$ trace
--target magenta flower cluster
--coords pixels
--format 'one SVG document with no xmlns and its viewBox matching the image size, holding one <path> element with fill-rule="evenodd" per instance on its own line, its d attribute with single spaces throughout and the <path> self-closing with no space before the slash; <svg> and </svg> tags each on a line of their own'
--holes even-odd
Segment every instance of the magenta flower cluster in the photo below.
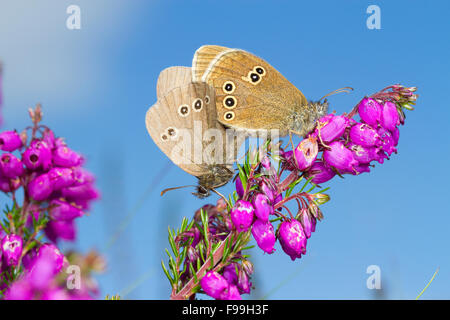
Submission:
<svg viewBox="0 0 450 320">
<path fill-rule="evenodd" d="M 1 225 L 1 264 L 0 287 L 6 299 L 38 299 L 65 298 L 71 296 L 65 290 L 58 287 L 56 280 L 67 260 L 55 245 L 60 240 L 74 241 L 76 236 L 75 219 L 83 216 L 90 207 L 93 200 L 98 199 L 99 194 L 94 185 L 94 176 L 82 167 L 84 161 L 82 156 L 68 147 L 63 138 L 55 137 L 53 131 L 39 123 L 42 118 L 42 112 L 39 105 L 35 110 L 30 109 L 30 116 L 34 125 L 19 133 L 15 131 L 5 131 L 0 133 L 0 190 L 12 198 L 12 207 L 7 207 L 5 211 L 6 216 Z M 51 243 L 42 242 L 43 232 Z M 23 193 L 19 194 L 20 189 Z"/>
<path fill-rule="evenodd" d="M 281 148 L 281 169 L 276 171 L 267 155 L 256 164 L 244 169 L 240 167 L 240 172 L 236 179 L 236 193 L 234 205 L 229 208 L 229 216 L 233 225 L 231 231 L 236 234 L 251 233 L 259 248 L 269 255 L 275 252 L 275 245 L 278 240 L 283 251 L 294 261 L 306 253 L 307 241 L 315 230 L 317 221 L 324 217 L 318 206 L 328 201 L 329 197 L 322 193 L 299 192 L 292 194 L 293 187 L 303 178 L 315 185 L 326 182 L 337 175 L 341 176 L 345 174 L 359 175 L 364 172 L 369 172 L 374 162 L 382 163 L 397 151 L 399 136 L 399 125 L 404 123 L 405 117 L 402 108 L 411 109 L 417 97 L 414 92 L 417 88 L 408 88 L 395 84 L 371 96 L 365 98 L 347 115 L 327 115 L 318 120 L 316 128 L 301 141 L 294 150 L 285 151 Z M 242 293 L 248 293 L 236 284 L 241 270 L 233 264 L 225 265 L 221 268 L 217 267 L 205 273 L 200 282 L 203 292 L 216 299 L 240 299 Z M 285 204 L 294 199 L 299 206 L 295 216 Z M 355 114 L 359 114 L 360 122 L 353 119 Z M 288 175 L 283 181 L 282 174 L 288 171 Z M 274 228 L 274 223 L 279 221 L 278 226 Z"/>
<path fill-rule="evenodd" d="M 42 137 L 33 137 L 28 145 L 24 145 L 21 136 L 15 131 L 7 131 L 0 133 L 0 148 L 3 152 L 0 157 L 0 190 L 6 193 L 13 193 L 20 187 L 24 188 L 25 196 L 29 199 L 29 203 L 24 214 L 28 216 L 28 224 L 34 219 L 38 221 L 44 206 L 48 211 L 50 220 L 45 228 L 45 232 L 49 239 L 55 242 L 59 239 L 74 240 L 76 235 L 74 219 L 83 216 L 84 212 L 89 209 L 91 201 L 97 199 L 99 195 L 93 184 L 95 177 L 82 167 L 83 158 L 77 153 L 69 148 L 62 138 L 56 138 L 51 130 L 43 127 Z"/>
</svg>

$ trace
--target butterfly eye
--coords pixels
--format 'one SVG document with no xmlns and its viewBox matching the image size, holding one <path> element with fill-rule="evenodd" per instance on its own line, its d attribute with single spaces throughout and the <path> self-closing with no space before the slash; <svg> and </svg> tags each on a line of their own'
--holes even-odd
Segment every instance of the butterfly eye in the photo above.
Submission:
<svg viewBox="0 0 450 320">
<path fill-rule="evenodd" d="M 177 137 L 177 132 L 176 128 L 168 127 L 166 130 L 167 134 L 166 139 L 167 137 L 167 136 L 173 139 Z"/>
<path fill-rule="evenodd" d="M 205 97 L 205 103 L 208 104 L 209 104 L 210 100 L 210 98 L 207 94 Z"/>
<path fill-rule="evenodd" d="M 168 136 L 165 134 L 161 134 L 161 140 L 166 141 L 168 140 Z"/>
<path fill-rule="evenodd" d="M 202 99 L 198 98 L 199 99 L 194 100 L 192 104 L 192 106 L 193 110 L 197 112 L 201 111 L 202 107 L 203 107 L 203 103 Z"/>
<path fill-rule="evenodd" d="M 181 117 L 185 117 L 189 115 L 189 112 L 190 110 L 188 105 L 180 105 L 178 109 L 178 113 Z"/>
<path fill-rule="evenodd" d="M 227 111 L 224 115 L 224 119 L 227 121 L 230 121 L 234 119 L 235 115 L 234 112 L 230 111 L 228 113 Z"/>
<path fill-rule="evenodd" d="M 227 93 L 233 93 L 235 89 L 235 86 L 233 82 L 231 81 L 226 81 L 223 86 L 223 91 Z"/>
<path fill-rule="evenodd" d="M 264 68 L 260 66 L 256 66 L 254 69 L 255 72 L 262 76 L 263 76 L 267 73 L 266 72 Z"/>
<path fill-rule="evenodd" d="M 225 108 L 231 109 L 235 107 L 237 103 L 236 98 L 232 96 L 226 96 L 223 101 L 223 104 Z"/>
</svg>

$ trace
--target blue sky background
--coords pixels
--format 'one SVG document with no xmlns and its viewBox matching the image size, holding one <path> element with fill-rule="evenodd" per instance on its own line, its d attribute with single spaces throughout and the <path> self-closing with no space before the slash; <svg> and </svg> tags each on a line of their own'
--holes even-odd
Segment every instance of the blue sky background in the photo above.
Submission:
<svg viewBox="0 0 450 320">
<path fill-rule="evenodd" d="M 214 196 L 204 201 L 197 200 L 186 190 L 174 191 L 160 198 L 159 191 L 166 187 L 191 184 L 195 179 L 170 163 L 149 137 L 144 124 L 145 111 L 156 101 L 156 78 L 163 68 L 173 65 L 190 65 L 194 51 L 203 44 L 215 44 L 246 49 L 266 59 L 312 100 L 339 87 L 353 86 L 354 93 L 330 97 L 331 109 L 341 113 L 349 110 L 364 96 L 395 83 L 419 87 L 419 98 L 416 111 L 407 113 L 407 125 L 401 128 L 399 151 L 390 161 L 361 176 L 336 179 L 329 184 L 331 201 L 323 207 L 325 217 L 308 243 L 308 254 L 293 263 L 278 246 L 274 255 L 264 255 L 257 249 L 252 250 L 257 288 L 251 298 L 286 299 L 371 299 L 379 296 L 389 299 L 414 299 L 439 266 L 440 272 L 422 299 L 450 299 L 450 265 L 449 245 L 450 217 L 448 197 L 450 114 L 447 95 L 450 90 L 449 1 L 443 1 L 252 1 L 118 1 L 41 0 L 37 1 L 1 1 L 0 6 L 0 59 L 4 64 L 4 129 L 21 128 L 28 124 L 27 108 L 41 101 L 45 113 L 44 122 L 60 136 L 64 136 L 71 147 L 87 156 L 87 168 L 95 173 L 103 196 L 88 216 L 78 220 L 79 238 L 74 244 L 64 244 L 65 248 L 76 248 L 85 252 L 94 247 L 105 255 L 109 264 L 107 273 L 98 277 L 102 295 L 118 293 L 133 299 L 167 299 L 170 289 L 160 267 L 163 250 L 167 245 L 167 226 L 178 227 L 183 216 L 191 217 L 194 211 L 205 203 L 217 201 Z M 366 269 L 370 264 L 381 267 L 383 293 L 366 288 Z M 81 30 L 68 30 L 65 25 L 67 6 L 77 4 L 81 9 Z M 366 9 L 371 3 L 381 7 L 381 30 L 368 30 Z M 230 185 L 220 190 L 227 194 L 233 189 Z"/>
</svg>

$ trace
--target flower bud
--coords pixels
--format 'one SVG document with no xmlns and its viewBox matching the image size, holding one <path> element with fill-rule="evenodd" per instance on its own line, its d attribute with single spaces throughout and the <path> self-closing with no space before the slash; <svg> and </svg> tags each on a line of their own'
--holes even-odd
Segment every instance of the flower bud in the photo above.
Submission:
<svg viewBox="0 0 450 320">
<path fill-rule="evenodd" d="M 346 128 L 349 124 L 349 119 L 344 116 L 333 116 L 326 122 L 322 124 L 319 120 L 317 131 L 318 131 L 318 136 L 321 141 L 327 143 L 339 138 L 344 134 Z"/>
<path fill-rule="evenodd" d="M 58 166 L 65 167 L 70 167 L 77 166 L 80 164 L 82 159 L 80 155 L 66 146 L 61 146 L 56 148 L 53 152 L 53 163 Z"/>
<path fill-rule="evenodd" d="M 306 238 L 310 238 L 311 234 L 311 233 L 315 231 L 316 224 L 316 220 L 314 216 L 311 215 L 307 209 L 302 209 L 299 216 L 299 220 L 302 226 L 306 236 Z"/>
<path fill-rule="evenodd" d="M 16 266 L 22 254 L 23 245 L 23 241 L 21 237 L 17 235 L 13 234 L 9 234 L 4 236 L 1 243 L 2 247 L 2 254 L 3 262 L 8 266 Z"/>
<path fill-rule="evenodd" d="M 362 123 L 358 123 L 351 128 L 349 134 L 351 141 L 355 144 L 367 147 L 379 146 L 382 143 L 379 136 L 376 131 L 366 124 Z"/>
<path fill-rule="evenodd" d="M 1 133 L 0 134 L 0 148 L 1 150 L 11 152 L 16 150 L 21 147 L 22 147 L 22 141 L 19 134 L 17 132 L 13 131 L 5 131 Z"/>
<path fill-rule="evenodd" d="M 341 141 L 335 141 L 329 144 L 330 149 L 324 150 L 323 157 L 326 163 L 340 171 L 344 171 L 346 172 L 352 170 L 353 166 L 357 165 L 358 163 L 353 157 L 352 151 L 346 148 Z"/>
<path fill-rule="evenodd" d="M 394 142 L 394 146 L 397 146 L 399 141 L 400 132 L 398 127 L 396 127 L 392 132 L 391 130 L 393 140 Z"/>
<path fill-rule="evenodd" d="M 299 221 L 295 220 L 288 220 L 281 223 L 278 232 L 278 238 L 282 247 L 283 251 L 294 261 L 296 258 L 300 258 L 302 254 L 306 254 L 306 248 L 307 238 L 302 226 Z"/>
<path fill-rule="evenodd" d="M 253 224 L 252 229 L 252 234 L 260 249 L 267 253 L 271 254 L 275 251 L 274 247 L 276 240 L 275 234 L 273 226 L 270 222 L 257 219 Z"/>
<path fill-rule="evenodd" d="M 297 166 L 298 169 L 302 171 L 311 166 L 314 161 L 316 160 L 318 152 L 318 144 L 316 139 L 312 137 L 303 139 L 296 148 L 294 152 L 295 157 Z"/>
<path fill-rule="evenodd" d="M 273 206 L 270 202 L 268 197 L 262 193 L 258 193 L 253 197 L 252 204 L 255 209 L 255 214 L 257 218 L 265 222 L 267 222 L 270 214 L 273 214 Z"/>
<path fill-rule="evenodd" d="M 80 217 L 83 215 L 83 211 L 76 206 L 68 203 L 69 202 L 67 202 L 63 200 L 58 199 L 50 201 L 50 205 L 51 209 L 49 211 L 50 217 L 55 220 L 72 220 L 76 218 Z"/>
<path fill-rule="evenodd" d="M 100 196 L 99 192 L 95 189 L 93 185 L 89 183 L 86 183 L 86 184 L 74 186 L 69 187 L 61 189 L 62 196 L 70 199 L 75 201 L 80 200 L 91 200 L 98 199 Z"/>
<path fill-rule="evenodd" d="M 241 264 L 243 269 L 249 276 L 253 274 L 254 270 L 253 264 L 248 260 L 247 259 L 243 259 Z"/>
<path fill-rule="evenodd" d="M 229 285 L 225 278 L 218 273 L 213 271 L 208 271 L 205 275 L 201 280 L 200 283 L 203 290 L 206 294 L 216 299 L 223 297 L 224 291 L 228 289 Z"/>
<path fill-rule="evenodd" d="M 5 294 L 5 300 L 32 300 L 33 298 L 33 289 L 31 285 L 27 280 L 28 279 L 20 279 L 18 280 L 13 282 Z"/>
<path fill-rule="evenodd" d="M 391 131 L 395 130 L 396 126 L 400 124 L 399 115 L 397 109 L 396 104 L 390 101 L 386 101 L 384 104 L 382 111 L 381 124 L 384 128 Z"/>
<path fill-rule="evenodd" d="M 52 149 L 55 147 L 55 137 L 53 131 L 49 129 L 45 129 L 42 140 L 46 143 L 49 148 Z"/>
<path fill-rule="evenodd" d="M 245 190 L 244 190 L 242 182 L 239 176 L 238 176 L 235 181 L 235 185 L 237 194 L 239 198 L 242 198 L 244 194 Z"/>
<path fill-rule="evenodd" d="M 242 200 L 238 200 L 235 204 L 230 213 L 232 221 L 238 232 L 247 231 L 251 225 L 253 221 L 254 217 L 254 213 L 255 211 L 253 207 L 249 202 Z"/>
<path fill-rule="evenodd" d="M 326 194 L 320 193 L 316 193 L 312 195 L 311 195 L 317 204 L 320 205 L 327 203 L 330 199 L 330 196 Z"/>
<path fill-rule="evenodd" d="M 332 179 L 336 174 L 330 167 L 326 166 L 321 160 L 314 162 L 312 166 L 310 168 L 307 173 L 307 178 L 314 177 L 311 181 L 312 183 L 317 184 L 323 183 L 328 181 Z"/>
<path fill-rule="evenodd" d="M 20 176 L 23 174 L 24 170 L 22 162 L 17 157 L 10 153 L 5 153 L 1 155 L 0 160 L 0 171 L 3 176 L 9 178 L 15 178 Z"/>
<path fill-rule="evenodd" d="M 251 290 L 251 286 L 252 284 L 249 279 L 248 275 L 241 269 L 239 272 L 238 277 L 237 285 L 236 285 L 238 289 L 241 294 L 249 294 Z"/>
<path fill-rule="evenodd" d="M 361 118 L 364 122 L 372 126 L 376 127 L 378 123 L 381 119 L 381 115 L 382 107 L 376 100 L 369 98 L 364 98 L 360 103 L 358 106 L 358 111 Z"/>
<path fill-rule="evenodd" d="M 28 185 L 28 191 L 33 200 L 37 201 L 41 201 L 47 199 L 51 194 L 53 190 L 49 176 L 47 173 L 45 173 L 33 179 Z"/>
</svg>

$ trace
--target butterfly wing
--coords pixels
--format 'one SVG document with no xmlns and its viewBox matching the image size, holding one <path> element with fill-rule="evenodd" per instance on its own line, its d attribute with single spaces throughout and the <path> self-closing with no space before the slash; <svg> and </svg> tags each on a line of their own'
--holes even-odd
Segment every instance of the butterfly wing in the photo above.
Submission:
<svg viewBox="0 0 450 320">
<path fill-rule="evenodd" d="M 214 45 L 205 45 L 196 50 L 193 58 L 192 67 L 192 81 L 197 82 L 201 82 L 201 78 L 211 63 L 218 54 L 224 51 L 233 50 L 226 47 Z"/>
<path fill-rule="evenodd" d="M 159 99 L 156 104 L 149 108 L 146 115 L 146 127 L 151 137 L 158 146 L 169 158 L 174 163 L 189 174 L 199 177 L 210 173 L 211 165 L 222 164 L 231 167 L 226 157 L 227 153 L 223 151 L 227 144 L 223 142 L 226 136 L 225 129 L 217 120 L 217 116 L 214 104 L 215 98 L 214 88 L 204 83 L 190 83 L 182 87 L 177 87 L 168 92 L 165 96 Z"/>
<path fill-rule="evenodd" d="M 165 69 L 160 73 L 157 82 L 157 98 L 159 99 L 165 96 L 169 92 L 173 89 L 179 87 L 183 86 L 191 82 L 192 74 L 190 67 L 180 66 L 173 66 Z"/>
<path fill-rule="evenodd" d="M 203 74 L 201 80 L 213 86 L 216 91 L 216 107 L 219 121 L 226 126 L 251 130 L 261 130 L 278 129 L 282 135 L 286 135 L 289 129 L 294 128 L 295 117 L 303 111 L 309 105 L 304 95 L 272 66 L 262 59 L 246 51 L 238 49 L 227 49 L 217 54 Z"/>
</svg>

